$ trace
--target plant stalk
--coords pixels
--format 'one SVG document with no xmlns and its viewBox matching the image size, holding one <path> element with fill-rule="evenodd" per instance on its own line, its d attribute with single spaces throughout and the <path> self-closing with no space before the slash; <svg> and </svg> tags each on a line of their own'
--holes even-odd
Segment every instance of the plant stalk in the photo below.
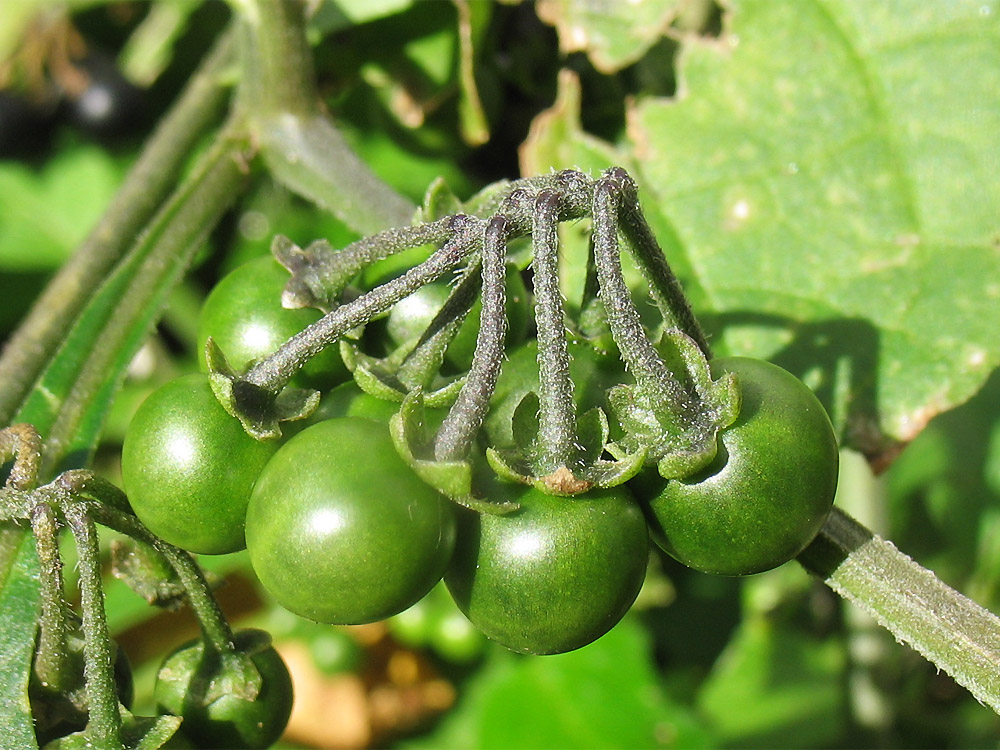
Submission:
<svg viewBox="0 0 1000 750">
<path fill-rule="evenodd" d="M 63 509 L 77 545 L 84 643 L 86 690 L 89 716 L 88 731 L 91 740 L 97 747 L 110 749 L 123 748 L 121 733 L 122 725 L 113 675 L 111 644 L 104 608 L 104 597 L 100 565 L 99 543 L 94 523 L 88 518 L 80 505 L 70 502 Z"/>
<path fill-rule="evenodd" d="M 797 558 L 808 571 L 823 580 L 836 592 L 868 613 L 900 641 L 906 643 L 969 690 L 978 699 L 1000 714 L 1000 618 L 940 581 L 933 573 L 917 564 L 888 541 L 881 538 L 835 507 L 818 536 Z"/>
<path fill-rule="evenodd" d="M 569 372 L 569 357 L 566 336 L 566 323 L 558 272 L 558 194 L 546 189 L 536 197 L 532 233 L 535 300 L 535 316 L 537 329 L 539 381 L 539 443 L 541 474 L 546 475 L 568 466 L 572 459 L 577 438 L 576 412 L 573 397 L 573 384 Z"/>
</svg>

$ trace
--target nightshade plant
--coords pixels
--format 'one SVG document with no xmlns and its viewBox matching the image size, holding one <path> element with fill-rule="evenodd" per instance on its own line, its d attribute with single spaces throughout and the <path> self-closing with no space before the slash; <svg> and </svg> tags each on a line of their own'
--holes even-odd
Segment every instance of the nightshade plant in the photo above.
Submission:
<svg viewBox="0 0 1000 750">
<path fill-rule="evenodd" d="M 367 622 L 400 613 L 443 577 L 456 602 L 476 627 L 511 650 L 543 655 L 579 649 L 620 621 L 640 591 L 648 557 L 647 526 L 661 549 L 694 569 L 731 576 L 763 572 L 794 558 L 1000 713 L 1000 622 L 835 507 L 838 443 L 824 408 L 804 383 L 775 365 L 746 358 L 716 358 L 644 212 L 638 187 L 625 169 L 616 166 L 592 175 L 574 168 L 491 185 L 464 203 L 436 182 L 417 212 L 353 154 L 318 102 L 300 5 L 279 0 L 233 2 L 236 18 L 156 130 L 104 218 L 40 298 L 0 358 L 0 454 L 10 467 L 0 496 L 4 634 L 0 674 L 5 690 L 1 721 L 17 746 L 156 748 L 183 736 L 196 745 L 268 746 L 279 736 L 292 706 L 288 674 L 265 633 L 231 629 L 192 553 L 226 553 L 246 545 L 265 587 L 274 579 L 275 597 L 306 617 L 333 623 Z M 122 490 L 87 467 L 125 369 L 203 242 L 244 188 L 251 166 L 336 214 L 363 238 L 337 247 L 322 238 L 302 248 L 283 234 L 273 238 L 272 255 L 289 273 L 279 304 L 287 311 L 312 307 L 299 329 L 273 350 L 246 355 L 213 331 L 233 322 L 213 305 L 202 332 L 204 373 L 172 382 L 146 403 L 126 435 Z M 191 605 L 202 637 L 169 659 L 159 677 L 157 717 L 132 715 L 123 665 L 107 626 L 96 524 L 128 537 L 125 579 L 153 605 Z M 297 430 L 325 413 L 316 375 L 303 369 L 337 351 L 363 393 L 394 405 L 388 423 L 341 416 Z M 396 451 L 378 463 L 395 466 L 381 493 L 400 492 L 394 517 L 363 517 L 378 497 L 356 497 L 363 451 L 339 464 L 324 454 L 326 434 Z M 424 328 L 400 341 L 376 333 L 395 305 L 429 285 L 447 282 L 450 291 Z M 560 225 L 590 225 L 580 301 L 568 310 L 560 268 Z M 317 544 L 314 554 L 332 562 L 291 592 L 307 562 L 286 554 L 310 548 L 320 515 L 341 559 Z M 79 618 L 66 600 L 59 533 L 68 528 L 79 558 Z M 520 295 L 533 307 L 532 357 L 507 337 L 509 320 L 519 318 Z M 469 367 L 447 352 L 478 304 L 478 330 Z M 379 569 L 349 580 L 355 549 L 395 570 L 391 581 L 379 581 Z M 608 386 L 574 380 L 572 368 L 592 357 L 612 376 Z M 332 475 L 296 514 L 283 512 L 309 493 L 286 492 L 289 482 Z M 227 432 L 195 466 L 173 441 L 183 430 L 186 449 L 212 443 L 213 423 Z M 232 458 L 241 456 L 238 487 L 221 492 L 212 478 Z M 381 586 L 379 602 L 319 602 L 326 586 L 346 597 Z M 241 75 L 229 109 L 225 74 L 238 57 Z M 625 279 L 626 254 L 642 276 L 642 300 Z M 422 256 L 383 278 L 375 270 L 416 251 Z M 186 170 L 188 151 L 210 131 L 209 143 Z M 197 423 L 170 399 L 182 390 Z M 406 547 L 377 553 L 412 532 Z M 296 471 L 314 457 L 319 463 L 301 477 Z M 519 283 L 529 269 L 531 295 Z"/>
</svg>

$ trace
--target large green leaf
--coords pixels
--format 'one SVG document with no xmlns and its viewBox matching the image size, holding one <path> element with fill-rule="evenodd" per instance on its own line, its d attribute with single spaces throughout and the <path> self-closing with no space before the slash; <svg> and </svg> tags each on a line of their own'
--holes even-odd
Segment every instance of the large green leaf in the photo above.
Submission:
<svg viewBox="0 0 1000 750">
<path fill-rule="evenodd" d="M 629 134 L 639 168 L 643 204 L 658 206 L 654 220 L 671 259 L 679 255 L 692 272 L 698 310 L 710 313 L 720 349 L 770 357 L 805 376 L 826 401 L 849 441 L 876 456 L 894 440 L 911 440 L 935 414 L 969 398 L 1000 360 L 998 330 L 1000 194 L 994 171 L 1000 159 L 1000 107 L 994 91 L 1000 71 L 998 3 L 993 1 L 864 3 L 850 0 L 803 0 L 792 5 L 759 0 L 733 0 L 721 39 L 710 42 L 688 41 L 679 60 L 679 98 L 641 100 L 631 112 Z"/>
<path fill-rule="evenodd" d="M 589 646 L 567 654 L 542 658 L 518 656 L 498 649 L 483 668 L 468 683 L 461 702 L 436 731 L 410 746 L 415 747 L 452 748 L 456 747 L 497 748 L 631 748 L 662 747 L 699 748 L 712 746 L 709 736 L 688 710 L 672 702 L 664 693 L 650 659 L 649 637 L 637 621 L 629 616 L 605 636 Z"/>
</svg>

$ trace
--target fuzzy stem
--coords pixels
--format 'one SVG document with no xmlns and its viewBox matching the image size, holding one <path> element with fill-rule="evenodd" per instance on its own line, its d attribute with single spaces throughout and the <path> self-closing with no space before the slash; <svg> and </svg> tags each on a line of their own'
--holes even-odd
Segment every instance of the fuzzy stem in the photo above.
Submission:
<svg viewBox="0 0 1000 750">
<path fill-rule="evenodd" d="M 628 243 L 650 287 L 650 293 L 658 307 L 668 328 L 678 328 L 694 340 L 707 358 L 711 357 L 708 341 L 695 316 L 677 278 L 673 273 L 651 229 L 643 216 L 638 199 L 638 189 L 631 177 L 619 166 L 605 172 L 605 179 L 616 181 L 620 189 L 618 208 L 618 225 Z"/>
<path fill-rule="evenodd" d="M 61 559 L 59 553 L 57 521 L 52 507 L 46 502 L 40 502 L 32 511 L 31 521 L 40 568 L 41 611 L 37 646 L 33 667 L 35 674 L 43 686 L 55 692 L 66 692 L 74 676 L 67 664 L 67 623 L 68 607 L 65 601 Z"/>
<path fill-rule="evenodd" d="M 434 446 L 434 458 L 439 461 L 454 461 L 466 458 L 473 440 L 485 417 L 498 378 L 503 356 L 507 324 L 506 314 L 505 263 L 507 235 L 507 220 L 502 216 L 496 216 L 487 223 L 482 254 L 482 273 L 483 283 L 480 328 L 468 377 L 436 436 Z"/>
<path fill-rule="evenodd" d="M 75 497 L 91 498 L 86 504 L 86 512 L 99 523 L 113 530 L 131 537 L 152 547 L 165 558 L 177 574 L 201 628 L 206 641 L 219 652 L 233 650 L 233 634 L 202 572 L 190 554 L 167 543 L 155 536 L 133 515 L 127 511 L 128 506 L 127 499 L 122 491 L 114 485 L 86 470 L 66 471 L 56 480 L 61 489 Z"/>
<path fill-rule="evenodd" d="M 88 730 L 91 740 L 98 748 L 123 748 L 121 733 L 122 726 L 113 674 L 111 644 L 105 613 L 99 554 L 99 544 L 95 526 L 78 503 L 66 503 L 63 511 L 77 544 L 84 643 L 86 690 L 89 715 Z"/>
<path fill-rule="evenodd" d="M 13 457 L 14 463 L 7 479 L 7 486 L 17 490 L 29 490 L 34 488 L 37 482 L 41 459 L 41 439 L 36 429 L 30 424 L 20 423 L 11 426 L 0 431 L 0 463 L 4 463 Z"/>
<path fill-rule="evenodd" d="M 536 197 L 532 230 L 536 328 L 537 326 L 539 382 L 539 441 L 541 453 L 539 471 L 544 475 L 568 466 L 572 458 L 577 440 L 576 412 L 573 397 L 573 383 L 570 377 L 565 317 L 558 273 L 558 194 L 545 189 Z"/>
<path fill-rule="evenodd" d="M 678 425 L 685 425 L 693 421 L 697 413 L 697 403 L 668 368 L 646 335 L 622 274 L 617 233 L 617 198 L 620 187 L 613 181 L 603 179 L 595 187 L 593 209 L 593 233 L 594 253 L 601 294 L 611 332 L 625 363 L 646 395 L 652 400 L 654 406 L 670 415 Z"/>
<path fill-rule="evenodd" d="M 796 558 L 807 570 L 826 582 L 832 589 L 870 614 L 900 641 L 906 643 L 969 690 L 977 699 L 1000 713 L 1000 618 L 946 585 L 933 574 L 902 553 L 891 543 L 879 537 L 835 507 L 817 538 Z"/>
<path fill-rule="evenodd" d="M 397 375 L 401 383 L 409 389 L 429 387 L 443 362 L 447 349 L 461 328 L 470 311 L 481 288 L 481 263 L 473 258 L 463 270 L 461 278 L 416 344 L 399 367 Z"/>
<path fill-rule="evenodd" d="M 73 320 L 90 298 L 94 290 L 126 251 L 172 187 L 199 138 L 220 116 L 228 92 L 220 82 L 220 74 L 235 56 L 232 31 L 223 35 L 154 132 L 101 219 L 72 257 L 64 264 L 33 305 L 25 320 L 5 344 L 0 362 L 0 424 L 8 423 L 67 333 L 67 321 Z"/>
<path fill-rule="evenodd" d="M 476 239 L 470 230 L 482 222 L 460 215 L 452 218 L 455 234 L 427 260 L 400 276 L 335 309 L 287 341 L 270 356 L 256 363 L 244 376 L 245 381 L 266 392 L 277 394 L 297 371 L 310 359 L 351 329 L 367 322 L 422 286 L 435 280 L 462 261 L 474 248 Z"/>
</svg>

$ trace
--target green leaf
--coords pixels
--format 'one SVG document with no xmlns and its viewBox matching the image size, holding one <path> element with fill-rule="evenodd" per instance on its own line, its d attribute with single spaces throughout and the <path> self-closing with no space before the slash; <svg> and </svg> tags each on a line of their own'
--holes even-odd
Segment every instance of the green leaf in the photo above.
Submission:
<svg viewBox="0 0 1000 750">
<path fill-rule="evenodd" d="M 571 748 L 701 748 L 713 746 L 709 735 L 687 709 L 671 701 L 664 692 L 652 663 L 648 636 L 636 620 L 629 616 L 596 643 L 567 654 L 540 658 L 518 656 L 499 649 L 493 650 L 483 668 L 470 678 L 460 702 L 433 733 L 403 746 L 414 748 Z"/>
<path fill-rule="evenodd" d="M 629 2 L 609 2 L 605 0 L 539 0 L 536 11 L 542 20 L 556 27 L 561 51 L 565 53 L 584 51 L 598 70 L 607 74 L 614 73 L 641 58 L 662 36 L 685 3 L 674 0 L 633 0 Z"/>
<path fill-rule="evenodd" d="M 121 178 L 121 169 L 107 153 L 94 146 L 81 146 L 56 155 L 39 171 L 18 162 L 0 162 L 0 267 L 10 271 L 50 270 L 59 266 L 93 226 L 110 200 Z"/>
<path fill-rule="evenodd" d="M 34 652 L 35 634 L 40 608 L 38 576 L 38 560 L 30 536 L 12 530 L 2 530 L 0 534 L 0 610 L 2 622 L 0 629 L 0 725 L 3 729 L 5 746 L 29 749 L 37 748 L 27 695 L 27 683 Z"/>
<path fill-rule="evenodd" d="M 723 38 L 710 44 L 689 39 L 680 56 L 681 97 L 639 101 L 629 119 L 643 206 L 656 205 L 654 223 L 671 261 L 681 255 L 681 268 L 694 269 L 701 311 L 713 311 L 719 349 L 772 358 L 800 375 L 809 375 L 847 438 L 870 455 L 916 436 L 931 416 L 970 397 L 1000 360 L 996 242 L 1000 234 L 1000 188 L 992 168 L 1000 159 L 1000 109 L 994 91 L 1000 68 L 1000 13 L 996 3 L 865 3 L 819 0 L 797 3 L 794 14 L 777 2 L 732 1 Z"/>
<path fill-rule="evenodd" d="M 841 681 L 845 664 L 842 646 L 834 640 L 816 640 L 790 627 L 776 625 L 759 616 L 745 619 L 719 659 L 699 694 L 699 709 L 725 744 L 745 748 L 836 746 L 843 726 L 844 694 Z"/>
</svg>

